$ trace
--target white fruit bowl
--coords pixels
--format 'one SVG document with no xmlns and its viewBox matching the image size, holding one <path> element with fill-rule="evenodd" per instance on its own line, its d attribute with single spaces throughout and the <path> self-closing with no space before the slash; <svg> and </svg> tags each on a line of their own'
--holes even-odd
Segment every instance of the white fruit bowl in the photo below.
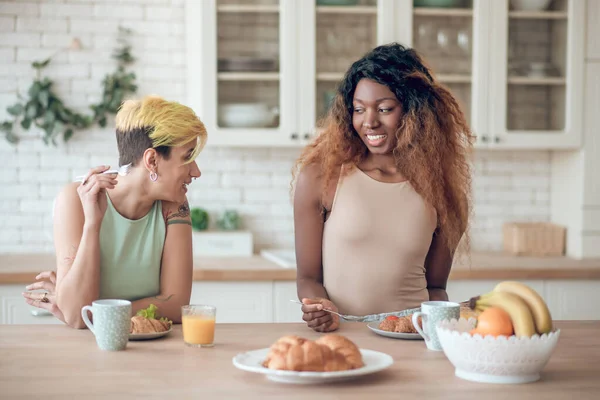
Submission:
<svg viewBox="0 0 600 400">
<path fill-rule="evenodd" d="M 486 383 L 515 384 L 533 382 L 540 379 L 540 374 L 554 350 L 560 335 L 560 330 L 553 331 L 549 334 L 535 335 L 529 338 L 482 336 L 478 334 L 472 335 L 468 332 L 475 327 L 476 320 L 472 318 L 468 320 L 462 319 L 442 320 L 436 327 L 442 348 L 450 362 L 454 365 L 456 376 L 467 380 Z"/>
</svg>

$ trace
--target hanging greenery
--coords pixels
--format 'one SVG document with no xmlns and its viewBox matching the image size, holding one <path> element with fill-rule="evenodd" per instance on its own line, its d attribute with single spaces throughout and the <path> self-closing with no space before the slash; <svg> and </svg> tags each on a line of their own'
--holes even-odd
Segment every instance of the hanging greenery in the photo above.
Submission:
<svg viewBox="0 0 600 400">
<path fill-rule="evenodd" d="M 43 140 L 47 145 L 51 143 L 57 145 L 56 138 L 62 135 L 64 141 L 68 141 L 73 135 L 75 131 L 88 128 L 96 123 L 102 127 L 106 126 L 108 114 L 115 114 L 122 103 L 127 96 L 137 92 L 136 75 L 125 68 L 136 60 L 131 53 L 131 47 L 127 39 L 131 32 L 128 28 L 119 27 L 118 46 L 112 57 L 118 62 L 116 71 L 106 76 L 102 81 L 103 89 L 100 103 L 89 106 L 94 115 L 87 115 L 81 114 L 67 107 L 52 89 L 53 81 L 47 77 L 42 77 L 42 70 L 49 65 L 54 55 L 45 60 L 33 62 L 32 66 L 36 71 L 36 77 L 29 89 L 26 98 L 20 96 L 20 101 L 13 105 L 7 107 L 7 112 L 15 118 L 11 121 L 0 122 L 0 129 L 10 143 L 18 143 L 19 139 L 14 130 L 18 123 L 25 131 L 34 126 L 44 131 Z"/>
</svg>

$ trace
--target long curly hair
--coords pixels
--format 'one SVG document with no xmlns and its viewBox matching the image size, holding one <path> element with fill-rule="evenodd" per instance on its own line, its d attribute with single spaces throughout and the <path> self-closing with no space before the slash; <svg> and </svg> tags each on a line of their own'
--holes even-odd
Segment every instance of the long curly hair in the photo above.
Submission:
<svg viewBox="0 0 600 400">
<path fill-rule="evenodd" d="M 353 64 L 338 85 L 335 98 L 327 115 L 318 125 L 321 132 L 302 152 L 293 169 L 292 194 L 297 175 L 304 166 L 318 163 L 324 194 L 343 164 L 351 167 L 343 170 L 345 175 L 367 157 L 369 151 L 355 130 L 352 123 L 354 92 L 360 79 L 370 79 L 389 88 L 401 104 L 403 113 L 395 134 L 397 143 L 393 153 L 397 167 L 422 197 L 435 208 L 438 216 L 437 232 L 441 234 L 453 255 L 461 243 L 468 249 L 468 224 L 471 211 L 471 169 L 468 156 L 472 148 L 473 138 L 470 128 L 458 103 L 452 94 L 434 78 L 430 69 L 415 50 L 394 43 L 377 47 Z"/>
</svg>

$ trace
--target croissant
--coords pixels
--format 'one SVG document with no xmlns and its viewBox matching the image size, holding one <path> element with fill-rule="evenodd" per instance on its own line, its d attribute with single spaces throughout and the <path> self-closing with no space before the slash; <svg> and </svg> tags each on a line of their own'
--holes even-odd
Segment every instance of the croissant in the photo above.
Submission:
<svg viewBox="0 0 600 400">
<path fill-rule="evenodd" d="M 130 333 L 136 334 L 147 333 L 151 333 L 162 332 L 166 331 L 170 328 L 170 324 L 168 322 L 159 320 L 158 319 L 148 318 L 141 316 L 135 316 L 131 318 L 131 322 Z"/>
<path fill-rule="evenodd" d="M 350 340 L 343 336 L 335 334 L 330 334 L 322 337 L 315 341 L 318 342 L 316 343 L 328 346 L 332 351 L 340 353 L 350 365 L 352 369 L 359 368 L 364 365 L 360 351 L 356 345 Z"/>
<path fill-rule="evenodd" d="M 360 353 L 354 344 L 347 339 L 337 335 L 326 335 L 329 336 L 336 336 L 343 339 L 339 339 L 325 340 L 324 344 L 318 341 L 312 341 L 296 336 L 285 336 L 281 338 L 271 346 L 268 354 L 262 365 L 267 368 L 281 370 L 325 372 L 348 370 L 361 367 L 363 365 Z M 354 348 L 358 353 L 358 357 L 354 352 Z M 350 355 L 350 361 L 348 358 L 345 354 Z M 332 346 L 337 348 L 337 350 L 332 349 Z"/>
</svg>

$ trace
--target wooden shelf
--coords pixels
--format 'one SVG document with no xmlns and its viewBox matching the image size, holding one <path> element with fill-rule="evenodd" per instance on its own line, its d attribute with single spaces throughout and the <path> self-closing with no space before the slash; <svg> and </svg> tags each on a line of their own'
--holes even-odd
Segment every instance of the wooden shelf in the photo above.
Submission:
<svg viewBox="0 0 600 400">
<path fill-rule="evenodd" d="M 508 83 L 514 85 L 554 85 L 558 86 L 567 84 L 565 78 L 559 77 L 543 77 L 539 78 L 535 77 L 508 77 Z"/>
<path fill-rule="evenodd" d="M 322 73 L 317 73 L 317 77 L 316 75 L 318 81 L 324 81 L 335 82 L 339 81 L 343 78 L 344 74 L 345 73 L 331 72 L 326 72 Z"/>
<path fill-rule="evenodd" d="M 279 5 L 242 5 L 232 4 L 230 5 L 220 5 L 216 8 L 218 12 L 227 13 L 279 13 Z"/>
<path fill-rule="evenodd" d="M 473 10 L 465 8 L 441 8 L 419 7 L 415 7 L 413 10 L 413 14 L 416 16 L 425 16 L 454 17 L 473 17 Z"/>
<path fill-rule="evenodd" d="M 217 76 L 219 81 L 275 81 L 279 80 L 280 72 L 218 72 Z"/>
<path fill-rule="evenodd" d="M 317 6 L 316 9 L 317 13 L 328 14 L 377 14 L 377 6 Z"/>
<path fill-rule="evenodd" d="M 442 75 L 437 75 L 437 79 L 441 82 L 446 83 L 471 83 L 471 75 L 441 74 Z M 324 81 L 335 82 L 340 81 L 343 77 L 345 73 L 331 72 L 326 72 L 322 73 L 317 73 L 317 81 Z"/>
<path fill-rule="evenodd" d="M 518 19 L 568 19 L 568 12 L 564 11 L 509 11 L 509 18 Z"/>
<path fill-rule="evenodd" d="M 437 78 L 440 82 L 445 83 L 471 83 L 471 76 L 469 75 L 446 74 L 439 74 L 441 75 L 437 75 Z"/>
</svg>

